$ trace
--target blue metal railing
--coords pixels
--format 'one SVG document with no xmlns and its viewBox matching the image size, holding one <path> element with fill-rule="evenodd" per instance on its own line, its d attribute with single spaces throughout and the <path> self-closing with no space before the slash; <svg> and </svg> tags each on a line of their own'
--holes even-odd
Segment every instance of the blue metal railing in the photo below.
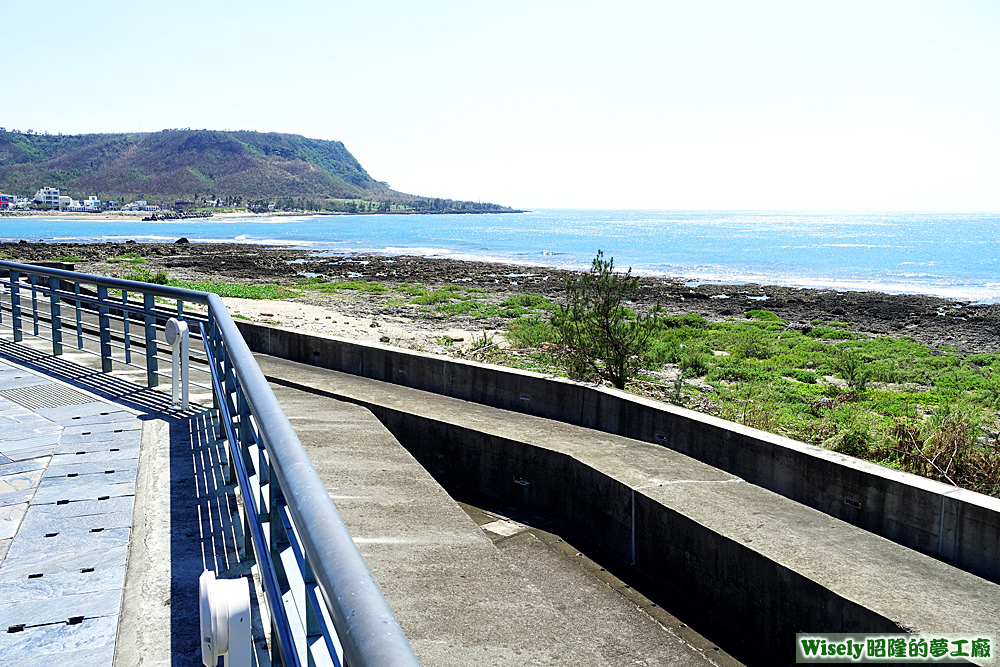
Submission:
<svg viewBox="0 0 1000 667">
<path fill-rule="evenodd" d="M 70 329 L 75 349 L 100 356 L 103 372 L 122 366 L 146 369 L 147 386 L 158 386 L 162 356 L 159 351 L 164 323 L 172 316 L 187 320 L 192 334 L 192 371 L 200 372 L 207 383 L 191 383 L 211 392 L 220 430 L 228 445 L 230 482 L 238 484 L 244 507 L 244 532 L 253 548 L 246 553 L 258 565 L 271 629 L 270 654 L 274 665 L 399 666 L 420 665 L 293 429 L 221 299 L 215 294 L 0 261 L 0 283 L 7 295 L 0 297 L 0 327 L 12 330 L 14 342 L 22 341 L 26 326 L 21 297 L 30 293 L 30 334 L 51 342 L 53 355 L 63 354 L 66 308 L 74 309 Z M 185 303 L 204 307 L 204 312 L 185 311 Z M 48 300 L 47 314 L 39 300 Z M 129 326 L 143 330 L 139 336 Z"/>
</svg>

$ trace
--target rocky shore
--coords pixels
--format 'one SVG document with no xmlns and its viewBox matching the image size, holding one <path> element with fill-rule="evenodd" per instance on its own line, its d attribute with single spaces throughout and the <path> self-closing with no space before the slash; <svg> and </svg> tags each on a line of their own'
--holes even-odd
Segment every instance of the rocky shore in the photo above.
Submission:
<svg viewBox="0 0 1000 667">
<path fill-rule="evenodd" d="M 487 290 L 489 302 L 500 302 L 518 293 L 538 293 L 559 302 L 563 295 L 563 279 L 572 272 L 548 268 L 409 256 L 325 254 L 311 251 L 245 244 L 169 243 L 165 244 L 123 243 L 58 244 L 52 243 L 0 243 L 0 255 L 7 259 L 29 263 L 64 258 L 79 271 L 120 276 L 139 265 L 153 272 L 166 270 L 171 278 L 188 281 L 207 280 L 229 282 L 278 283 L 295 290 L 295 282 L 314 275 L 336 280 L 381 282 L 389 286 L 421 284 L 431 289 L 452 285 Z M 639 308 L 647 308 L 658 302 L 669 314 L 698 313 L 712 322 L 742 316 L 748 309 L 771 309 L 797 328 L 811 327 L 814 320 L 846 322 L 853 330 L 875 336 L 909 336 L 929 346 L 952 348 L 964 354 L 1000 350 L 1000 304 L 981 305 L 929 296 L 797 288 L 751 284 L 692 286 L 682 278 L 642 277 Z M 422 330 L 428 340 L 445 331 L 502 330 L 503 318 L 476 319 L 469 315 L 442 315 L 415 311 L 412 306 L 366 290 L 341 290 L 335 293 L 304 291 L 290 301 L 312 308 L 329 309 L 351 319 L 378 324 L 380 318 L 395 322 L 402 328 Z M 141 265 L 118 259 L 124 255 L 139 255 Z M 327 319 L 310 310 L 309 321 L 321 322 Z"/>
</svg>

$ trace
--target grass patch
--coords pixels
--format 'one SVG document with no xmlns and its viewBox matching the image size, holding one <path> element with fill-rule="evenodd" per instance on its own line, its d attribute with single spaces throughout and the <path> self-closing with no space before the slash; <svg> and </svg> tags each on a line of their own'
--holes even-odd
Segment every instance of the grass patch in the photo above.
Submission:
<svg viewBox="0 0 1000 667">
<path fill-rule="evenodd" d="M 365 292 L 373 294 L 385 294 L 388 289 L 385 283 L 379 282 L 360 280 L 329 282 L 323 280 L 314 282 L 305 281 L 298 284 L 308 289 L 312 289 L 326 293 L 338 293 L 343 290 L 348 290 Z"/>
<path fill-rule="evenodd" d="M 454 303 L 446 303 L 438 305 L 435 309 L 439 312 L 451 315 L 470 314 L 477 314 L 489 308 L 478 301 L 468 300 Z"/>
<path fill-rule="evenodd" d="M 194 281 L 190 282 L 171 279 L 165 283 L 171 286 L 206 292 L 211 292 L 223 297 L 230 297 L 250 299 L 265 300 L 292 298 L 303 295 L 301 293 L 276 284 L 256 284 L 203 281 Z"/>
<path fill-rule="evenodd" d="M 410 303 L 418 305 L 425 305 L 446 304 L 450 302 L 453 297 L 452 292 L 445 290 L 437 290 L 422 294 L 411 299 Z"/>
<path fill-rule="evenodd" d="M 106 262 L 110 264 L 126 263 L 133 264 L 142 264 L 146 262 L 146 260 L 136 253 L 128 253 L 130 254 L 121 255 L 117 257 L 107 259 Z"/>
<path fill-rule="evenodd" d="M 513 296 L 500 303 L 501 308 L 511 309 L 520 308 L 530 310 L 544 310 L 551 311 L 555 310 L 556 304 L 551 300 L 539 294 L 533 293 L 526 293 Z"/>
</svg>

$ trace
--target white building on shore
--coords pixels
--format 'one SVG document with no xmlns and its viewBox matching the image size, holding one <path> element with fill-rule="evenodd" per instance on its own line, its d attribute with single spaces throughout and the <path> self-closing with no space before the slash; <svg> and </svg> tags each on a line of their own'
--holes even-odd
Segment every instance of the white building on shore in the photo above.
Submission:
<svg viewBox="0 0 1000 667">
<path fill-rule="evenodd" d="M 149 205 L 146 200 L 139 200 L 122 206 L 121 210 L 126 211 L 137 211 L 156 212 L 161 210 L 159 206 L 153 205 Z"/>
<path fill-rule="evenodd" d="M 60 192 L 58 188 L 44 187 L 35 192 L 33 200 L 36 205 L 42 208 L 49 208 L 60 209 Z"/>
</svg>

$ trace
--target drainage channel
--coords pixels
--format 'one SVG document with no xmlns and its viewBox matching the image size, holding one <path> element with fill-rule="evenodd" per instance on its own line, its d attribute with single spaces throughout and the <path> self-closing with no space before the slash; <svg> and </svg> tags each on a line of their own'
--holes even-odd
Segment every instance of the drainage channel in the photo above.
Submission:
<svg viewBox="0 0 1000 667">
<path fill-rule="evenodd" d="M 590 538 L 572 530 L 569 526 L 553 518 L 507 506 L 493 498 L 460 488 L 446 489 L 457 503 L 497 546 L 502 548 L 504 541 L 528 534 L 560 558 L 582 569 L 594 580 L 600 582 L 631 602 L 680 641 L 687 644 L 721 667 L 769 667 L 775 665 L 773 657 L 761 658 L 759 647 L 735 637 L 718 622 L 700 611 L 675 592 L 657 584 Z"/>
</svg>

